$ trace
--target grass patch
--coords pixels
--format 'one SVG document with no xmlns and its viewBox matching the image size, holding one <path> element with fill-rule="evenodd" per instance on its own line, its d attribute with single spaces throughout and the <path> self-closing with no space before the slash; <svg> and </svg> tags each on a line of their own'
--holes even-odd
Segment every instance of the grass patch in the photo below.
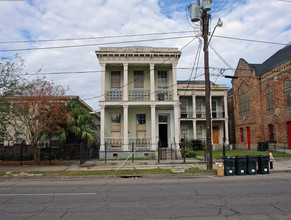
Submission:
<svg viewBox="0 0 291 220">
<path fill-rule="evenodd" d="M 244 150 L 246 151 L 240 150 L 226 150 L 225 153 L 226 156 L 238 156 L 255 155 L 265 155 L 269 153 L 267 152 L 256 151 L 252 151 Z M 223 155 L 223 151 L 212 151 L 212 155 L 213 159 L 221 159 Z M 278 153 L 274 152 L 273 155 L 275 157 L 291 157 L 291 155 L 290 154 Z M 197 151 L 195 152 L 197 156 L 204 156 L 204 151 Z"/>
<path fill-rule="evenodd" d="M 55 171 L 49 171 L 45 172 L 43 171 L 39 171 L 27 172 L 30 174 L 41 174 L 44 176 L 106 176 L 117 175 L 115 176 L 124 175 L 134 175 L 153 174 L 172 174 L 173 172 L 169 169 L 163 169 L 157 168 L 159 169 L 145 169 L 123 170 L 119 170 L 119 171 L 115 173 L 115 170 L 97 170 L 81 171 L 77 170 Z"/>
<path fill-rule="evenodd" d="M 212 173 L 216 171 L 217 170 L 206 170 L 198 168 L 188 168 L 190 169 L 186 169 L 185 172 L 186 173 Z"/>
</svg>

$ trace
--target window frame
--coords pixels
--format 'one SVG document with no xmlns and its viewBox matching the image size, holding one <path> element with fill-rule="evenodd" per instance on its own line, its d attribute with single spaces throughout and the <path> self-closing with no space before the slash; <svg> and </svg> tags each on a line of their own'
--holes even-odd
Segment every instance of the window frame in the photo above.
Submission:
<svg viewBox="0 0 291 220">
<path fill-rule="evenodd" d="M 268 85 L 266 88 L 266 110 L 267 114 L 270 114 L 274 112 L 273 99 L 273 93 L 271 87 Z"/>
<path fill-rule="evenodd" d="M 248 118 L 250 115 L 250 98 L 248 86 L 244 83 L 242 83 L 239 88 L 238 91 L 238 100 L 239 114 L 239 118 Z"/>
<path fill-rule="evenodd" d="M 269 142 L 274 142 L 275 140 L 274 125 L 273 124 L 269 124 L 268 127 Z"/>
<path fill-rule="evenodd" d="M 289 79 L 287 78 L 285 78 L 284 83 L 284 93 L 286 105 L 286 107 L 290 108 L 291 106 L 291 83 Z"/>
<path fill-rule="evenodd" d="M 244 143 L 244 130 L 241 126 L 240 131 L 240 143 Z"/>
<path fill-rule="evenodd" d="M 111 83 L 110 81 L 111 85 L 110 83 L 112 89 L 120 89 L 121 87 L 121 71 L 119 70 L 113 70 L 115 71 L 111 71 Z M 117 77 L 117 75 L 119 77 L 119 81 Z"/>
</svg>

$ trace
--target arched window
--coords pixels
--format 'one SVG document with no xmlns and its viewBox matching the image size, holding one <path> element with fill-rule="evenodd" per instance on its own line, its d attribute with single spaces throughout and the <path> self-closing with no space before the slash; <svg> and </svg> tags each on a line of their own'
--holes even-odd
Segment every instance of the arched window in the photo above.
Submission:
<svg viewBox="0 0 291 220">
<path fill-rule="evenodd" d="M 240 142 L 243 143 L 244 141 L 244 133 L 243 128 L 240 128 Z"/>
<path fill-rule="evenodd" d="M 270 142 L 274 142 L 275 141 L 274 132 L 274 127 L 271 123 L 269 126 L 268 124 L 269 132 L 269 140 Z"/>
<path fill-rule="evenodd" d="M 269 85 L 266 89 L 266 109 L 267 113 L 273 113 L 273 94 L 271 89 Z"/>
<path fill-rule="evenodd" d="M 239 111 L 239 116 L 240 118 L 249 117 L 250 111 L 250 106 L 249 93 L 248 86 L 246 84 L 242 83 L 239 89 L 238 93 Z"/>
<path fill-rule="evenodd" d="M 286 77 L 284 84 L 284 90 L 286 103 L 287 107 L 291 107 L 291 84 L 289 79 L 287 78 Z"/>
</svg>

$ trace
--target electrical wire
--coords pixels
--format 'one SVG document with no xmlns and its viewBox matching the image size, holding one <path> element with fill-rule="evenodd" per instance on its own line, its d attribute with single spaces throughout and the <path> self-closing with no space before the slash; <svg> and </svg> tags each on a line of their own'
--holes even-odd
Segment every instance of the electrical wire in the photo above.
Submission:
<svg viewBox="0 0 291 220">
<path fill-rule="evenodd" d="M 103 39 L 120 38 L 137 37 L 144 36 L 163 35 L 177 34 L 192 33 L 196 31 L 177 31 L 175 32 L 160 32 L 154 33 L 140 34 L 122 35 L 104 36 L 92 37 L 74 38 L 69 38 L 51 39 L 34 40 L 18 41 L 4 41 L 0 42 L 0 44 L 10 44 L 25 43 L 29 43 L 48 42 L 67 41 L 92 40 L 101 39 Z"/>
</svg>

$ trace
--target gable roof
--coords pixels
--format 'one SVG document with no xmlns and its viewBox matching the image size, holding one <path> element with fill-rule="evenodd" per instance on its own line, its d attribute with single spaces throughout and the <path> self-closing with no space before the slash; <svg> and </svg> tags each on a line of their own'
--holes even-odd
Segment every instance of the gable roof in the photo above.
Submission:
<svg viewBox="0 0 291 220">
<path fill-rule="evenodd" d="M 291 60 L 291 43 L 288 44 L 288 45 L 278 51 L 261 64 L 249 64 L 252 66 L 256 69 L 256 75 L 259 76 L 260 76 L 278 66 L 290 60 Z"/>
</svg>

